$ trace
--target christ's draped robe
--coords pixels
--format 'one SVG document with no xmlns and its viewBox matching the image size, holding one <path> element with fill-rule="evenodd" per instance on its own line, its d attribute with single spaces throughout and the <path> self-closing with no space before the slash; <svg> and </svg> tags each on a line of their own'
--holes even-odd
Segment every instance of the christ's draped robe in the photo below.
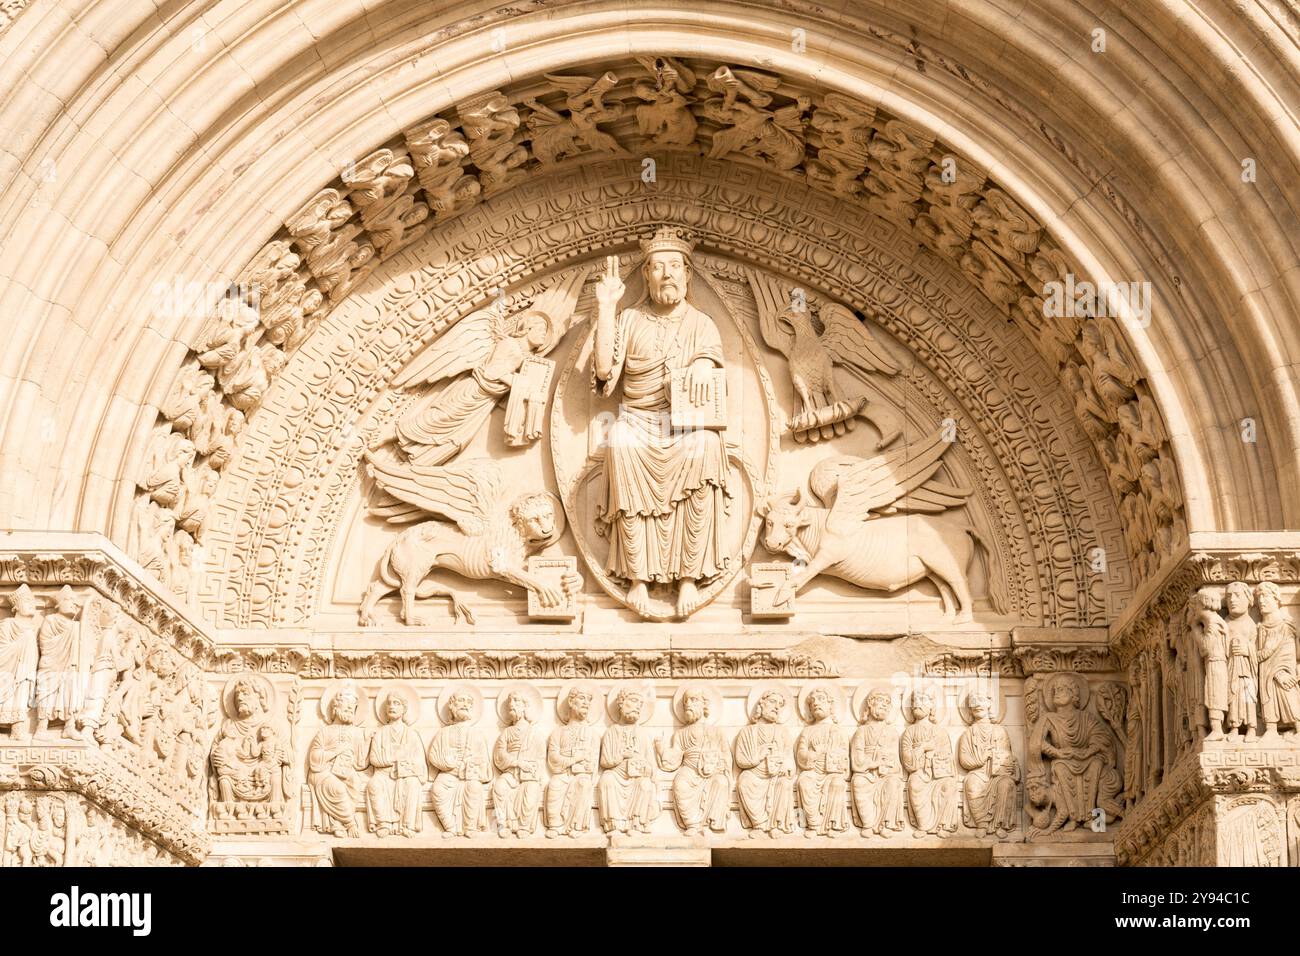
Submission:
<svg viewBox="0 0 1300 956">
<path fill-rule="evenodd" d="M 372 735 L 368 761 L 374 772 L 367 787 L 369 826 L 372 831 L 382 828 L 416 833 L 422 829 L 421 810 L 421 787 L 426 775 L 424 750 L 418 733 L 399 719 L 380 727 Z"/>
<path fill-rule="evenodd" d="M 608 435 L 605 463 L 607 494 L 597 514 L 610 540 L 607 571 L 624 580 L 669 583 L 682 579 L 709 579 L 721 573 L 728 563 L 723 538 L 727 491 L 727 464 L 722 432 L 706 429 L 673 429 L 670 422 L 670 378 L 672 370 L 686 368 L 701 358 L 723 367 L 722 342 L 711 318 L 683 301 L 670 316 L 658 317 L 643 307 L 626 308 L 616 319 L 613 367 L 608 380 L 596 380 L 593 368 L 593 386 L 604 396 L 612 395 L 620 380 L 623 394 L 618 416 Z"/>
<path fill-rule="evenodd" d="M 1016 825 L 1016 786 L 1019 774 L 1007 730 L 984 719 L 970 725 L 959 737 L 957 755 L 958 763 L 967 773 L 963 783 L 964 803 L 963 812 L 965 825 L 973 829 L 983 829 L 990 833 L 998 829 L 1013 830 Z"/>
<path fill-rule="evenodd" d="M 879 834 L 886 831 L 902 831 L 906 825 L 903 798 L 904 781 L 899 761 L 899 734 L 897 728 L 885 721 L 872 719 L 860 726 L 850 741 L 851 789 L 860 827 Z"/>
<path fill-rule="evenodd" d="M 506 728 L 498 737 L 493 749 L 493 761 L 500 773 L 492 785 L 493 802 L 498 827 L 513 833 L 531 834 L 535 830 L 542 793 L 542 767 L 546 760 L 546 739 L 531 721 L 521 720 Z"/>
<path fill-rule="evenodd" d="M 449 833 L 466 834 L 487 830 L 486 787 L 491 778 L 486 739 L 467 722 L 462 721 L 445 727 L 437 732 L 428 750 L 429 763 L 438 771 L 432 787 L 432 800 L 435 812 L 444 830 Z"/>
<path fill-rule="evenodd" d="M 575 721 L 552 730 L 547 747 L 547 765 L 553 776 L 546 787 L 545 806 L 545 824 L 548 829 L 564 834 L 588 830 L 593 798 L 593 779 L 598 759 L 598 742 L 595 731 L 589 724 Z"/>
<path fill-rule="evenodd" d="M 600 765 L 602 769 L 597 790 L 597 804 L 605 831 L 647 827 L 658 816 L 660 809 L 654 776 L 655 757 L 651 740 L 647 732 L 637 724 L 616 724 L 608 729 L 602 737 L 600 748 Z"/>
<path fill-rule="evenodd" d="M 794 829 L 793 771 L 789 739 L 784 728 L 776 724 L 760 721 L 748 725 L 740 730 L 735 741 L 735 761 L 740 770 L 737 789 L 742 821 L 747 828 L 766 832 L 777 830 L 790 834 Z"/>
<path fill-rule="evenodd" d="M 730 773 L 731 755 L 722 731 L 701 720 L 673 732 L 669 749 L 662 755 L 661 766 L 668 771 L 675 771 L 671 788 L 676 816 L 683 830 L 696 830 L 707 826 L 718 832 L 725 830 L 730 806 Z"/>
<path fill-rule="evenodd" d="M 903 731 L 900 742 L 900 755 L 903 766 L 908 773 L 906 789 L 914 823 L 918 830 L 934 834 L 956 831 L 958 821 L 957 787 L 951 742 L 946 731 L 926 718 L 910 725 Z M 933 749 L 927 753 L 924 746 L 928 743 L 933 743 Z"/>
<path fill-rule="evenodd" d="M 847 737 L 838 724 L 828 717 L 804 728 L 799 737 L 796 750 L 796 761 L 799 768 L 798 783 L 800 802 L 806 817 L 809 830 L 823 834 L 849 829 L 848 799 L 849 761 L 849 746 Z"/>
</svg>

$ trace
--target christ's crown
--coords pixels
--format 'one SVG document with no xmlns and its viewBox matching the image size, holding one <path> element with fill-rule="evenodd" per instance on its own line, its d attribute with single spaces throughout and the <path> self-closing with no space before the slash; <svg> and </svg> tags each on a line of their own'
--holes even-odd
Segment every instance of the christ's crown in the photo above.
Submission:
<svg viewBox="0 0 1300 956">
<path fill-rule="evenodd" d="M 679 252 L 685 257 L 689 257 L 695 244 L 685 229 L 671 226 L 664 226 L 657 230 L 653 237 L 640 243 L 643 252 L 647 258 L 656 252 L 666 251 Z"/>
</svg>

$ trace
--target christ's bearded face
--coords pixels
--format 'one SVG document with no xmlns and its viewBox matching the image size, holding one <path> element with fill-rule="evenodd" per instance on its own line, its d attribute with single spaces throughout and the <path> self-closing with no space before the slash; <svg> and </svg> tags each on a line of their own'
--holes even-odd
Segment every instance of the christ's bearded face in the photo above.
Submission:
<svg viewBox="0 0 1300 956">
<path fill-rule="evenodd" d="M 644 269 L 647 288 L 651 299 L 656 305 L 674 307 L 685 299 L 689 274 L 689 268 L 683 255 L 679 252 L 661 252 L 654 252 L 647 260 Z"/>
</svg>

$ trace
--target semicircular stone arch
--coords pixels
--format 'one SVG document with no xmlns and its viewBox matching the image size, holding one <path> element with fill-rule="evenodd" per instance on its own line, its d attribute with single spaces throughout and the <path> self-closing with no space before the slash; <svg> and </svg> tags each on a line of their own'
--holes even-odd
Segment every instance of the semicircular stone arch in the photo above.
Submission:
<svg viewBox="0 0 1300 956">
<path fill-rule="evenodd" d="M 877 326 L 917 359 L 906 386 L 977 438 L 964 447 L 994 525 L 1017 622 L 1058 626 L 1096 625 L 1114 615 L 1131 591 L 1118 515 L 1100 463 L 1043 361 L 1024 359 L 1031 345 L 961 274 L 888 222 L 776 173 L 749 166 L 675 154 L 661 163 L 655 188 L 646 190 L 636 160 L 595 162 L 531 179 L 452 219 L 431 236 L 396 253 L 330 313 L 290 360 L 249 424 L 213 498 L 200 603 L 209 618 L 232 627 L 304 626 L 313 616 L 341 513 L 356 488 L 360 457 L 369 439 L 367 416 L 385 394 L 387 383 L 418 348 L 502 287 L 513 294 L 542 275 L 608 250 L 627 249 L 659 223 L 681 224 L 700 237 L 701 251 L 773 268 L 871 316 Z M 1089 568 L 1089 554 L 1099 546 L 1114 556 L 1103 576 Z"/>
</svg>

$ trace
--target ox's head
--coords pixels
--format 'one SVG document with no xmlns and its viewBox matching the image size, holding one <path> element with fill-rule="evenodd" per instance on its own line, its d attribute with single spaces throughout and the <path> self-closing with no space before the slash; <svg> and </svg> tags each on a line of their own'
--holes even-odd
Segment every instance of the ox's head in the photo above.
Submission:
<svg viewBox="0 0 1300 956">
<path fill-rule="evenodd" d="M 772 495 L 759 507 L 759 513 L 766 519 L 764 545 L 772 553 L 785 553 L 799 560 L 807 562 L 811 557 L 800 537 L 800 531 L 810 525 L 811 517 L 806 506 L 800 502 L 800 493 L 797 489 L 792 495 Z"/>
<path fill-rule="evenodd" d="M 535 493 L 521 496 L 512 503 L 510 510 L 511 520 L 529 548 L 544 548 L 558 539 L 564 530 L 564 513 L 557 499 L 549 493 Z"/>
</svg>

